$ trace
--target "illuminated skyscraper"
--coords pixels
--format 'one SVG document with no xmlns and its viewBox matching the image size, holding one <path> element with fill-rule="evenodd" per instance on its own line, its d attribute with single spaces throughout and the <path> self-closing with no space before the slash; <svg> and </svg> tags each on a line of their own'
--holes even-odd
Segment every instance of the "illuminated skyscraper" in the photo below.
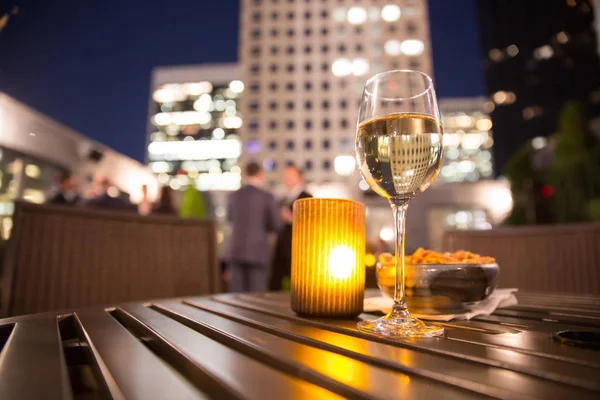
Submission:
<svg viewBox="0 0 600 400">
<path fill-rule="evenodd" d="M 239 72 L 237 64 L 213 64 L 196 66 L 166 67 L 157 68 L 153 70 L 149 116 L 149 125 L 147 147 L 147 161 L 150 167 L 158 176 L 159 181 L 175 190 L 181 190 L 192 181 L 199 190 L 234 190 L 240 187 L 241 176 L 237 161 L 241 151 L 241 144 L 237 131 L 243 123 L 238 107 L 238 98 L 244 90 L 244 85 L 239 79 Z"/>
<path fill-rule="evenodd" d="M 598 14 L 600 10 L 594 9 L 592 0 L 477 0 L 487 95 L 492 102 L 488 104 L 487 111 L 491 113 L 495 135 L 494 154 L 497 167 L 497 173 L 501 174 L 509 158 L 526 140 L 555 134 L 558 115 L 563 105 L 570 100 L 575 100 L 583 104 L 587 117 L 591 119 L 600 116 L 600 60 L 598 56 L 597 35 L 594 24 L 594 12 Z"/>
<path fill-rule="evenodd" d="M 288 163 L 294 163 L 304 169 L 308 181 L 318 184 L 352 181 L 354 189 L 358 180 L 354 158 L 355 127 L 359 100 L 366 79 L 376 73 L 391 69 L 416 69 L 432 75 L 432 67 L 427 4 L 426 0 L 401 0 L 379 1 L 364 0 L 336 2 L 280 0 L 242 0 L 240 57 L 241 63 L 241 78 L 246 86 L 241 105 L 244 122 L 240 132 L 244 145 L 243 158 L 248 159 L 263 159 L 267 172 L 267 179 L 274 187 L 280 182 L 282 169 Z"/>
</svg>

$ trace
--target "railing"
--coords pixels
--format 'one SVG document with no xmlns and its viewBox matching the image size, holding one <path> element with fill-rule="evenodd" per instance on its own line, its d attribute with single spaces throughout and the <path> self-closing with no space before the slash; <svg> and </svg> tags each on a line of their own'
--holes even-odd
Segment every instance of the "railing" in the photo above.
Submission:
<svg viewBox="0 0 600 400">
<path fill-rule="evenodd" d="M 520 227 L 504 227 L 487 231 L 447 231 L 444 236 L 444 250 L 451 251 L 464 249 L 481 254 L 495 256 L 501 269 L 500 284 L 504 287 L 515 287 L 526 290 L 586 293 L 600 293 L 600 223 L 555 225 Z"/>
</svg>

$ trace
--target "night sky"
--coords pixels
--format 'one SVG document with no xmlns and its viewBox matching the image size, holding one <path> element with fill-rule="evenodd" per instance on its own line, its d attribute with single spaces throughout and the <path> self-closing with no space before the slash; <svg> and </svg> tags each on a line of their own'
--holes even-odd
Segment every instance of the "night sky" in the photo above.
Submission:
<svg viewBox="0 0 600 400">
<path fill-rule="evenodd" d="M 239 2 L 234 0 L 95 0 L 0 0 L 0 14 L 10 10 L 12 3 L 19 6 L 19 13 L 12 17 L 0 35 L 0 90 L 86 135 L 136 159 L 143 161 L 150 85 L 150 71 L 155 66 L 237 61 Z M 438 94 L 441 98 L 483 95 L 477 27 L 474 0 L 429 0 L 435 79 Z"/>
</svg>

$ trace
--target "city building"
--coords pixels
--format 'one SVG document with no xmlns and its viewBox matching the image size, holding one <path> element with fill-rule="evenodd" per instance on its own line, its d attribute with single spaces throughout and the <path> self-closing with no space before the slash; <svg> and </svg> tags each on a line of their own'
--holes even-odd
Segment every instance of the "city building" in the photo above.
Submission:
<svg viewBox="0 0 600 400">
<path fill-rule="evenodd" d="M 376 73 L 392 69 L 415 69 L 431 74 L 432 68 L 427 2 L 423 0 L 358 1 L 346 2 L 242 0 L 240 40 L 241 79 L 246 86 L 241 107 L 245 120 L 239 134 L 245 144 L 243 158 L 264 160 L 268 181 L 274 189 L 280 186 L 282 168 L 291 162 L 303 168 L 307 180 L 312 183 L 317 193 L 325 195 L 340 188 L 348 196 L 356 196 L 360 179 L 355 167 L 354 150 L 358 104 L 366 79 Z"/>
<path fill-rule="evenodd" d="M 43 203 L 48 193 L 56 182 L 61 171 L 69 171 L 78 179 L 83 194 L 91 187 L 94 174 L 109 176 L 114 186 L 111 191 L 116 196 L 122 196 L 136 203 L 142 200 L 142 186 L 146 185 L 151 201 L 156 197 L 158 186 L 155 176 L 142 164 L 92 140 L 36 111 L 5 94 L 0 93 L 0 237 L 4 239 L 8 236 L 12 222 L 11 216 L 13 212 L 15 199 L 38 203 Z"/>
<path fill-rule="evenodd" d="M 471 98 L 443 98 L 439 100 L 439 104 L 444 130 L 444 154 L 443 165 L 437 181 L 446 182 L 473 182 L 483 179 L 490 179 L 494 176 L 492 157 L 492 148 L 494 141 L 492 133 L 492 122 L 489 116 L 485 111 L 486 98 L 480 97 Z"/>
<path fill-rule="evenodd" d="M 597 33 L 594 26 L 594 7 L 591 0 L 477 0 L 486 90 L 489 101 L 485 107 L 492 117 L 495 141 L 494 146 L 494 157 L 497 174 L 501 174 L 508 159 L 523 143 L 534 138 L 555 134 L 558 112 L 568 100 L 576 100 L 582 103 L 590 120 L 600 115 L 600 63 L 597 48 Z"/>
<path fill-rule="evenodd" d="M 190 66 L 160 67 L 154 69 L 152 75 L 147 144 L 147 162 L 161 184 L 169 185 L 173 190 L 183 190 L 191 181 L 201 191 L 227 191 L 239 189 L 241 180 L 240 167 L 236 164 L 243 148 L 237 132 L 244 123 L 238 105 L 239 96 L 244 90 L 244 85 L 239 79 L 239 70 L 237 64 L 211 64 Z M 252 143 L 247 143 L 247 150 L 252 151 Z"/>
</svg>

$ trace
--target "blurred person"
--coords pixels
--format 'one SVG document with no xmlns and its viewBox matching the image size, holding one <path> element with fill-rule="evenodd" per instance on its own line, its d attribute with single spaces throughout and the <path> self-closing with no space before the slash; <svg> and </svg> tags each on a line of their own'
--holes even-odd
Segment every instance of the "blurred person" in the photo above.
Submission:
<svg viewBox="0 0 600 400">
<path fill-rule="evenodd" d="M 264 174 L 260 164 L 251 161 L 245 168 L 245 183 L 241 188 L 229 196 L 227 207 L 227 219 L 231 226 L 231 233 L 227 241 L 223 258 L 226 264 L 229 292 L 256 291 L 264 291 L 267 285 L 270 256 L 269 233 L 277 232 L 281 226 L 281 219 L 277 204 L 274 196 L 262 188 L 264 180 Z"/>
<path fill-rule="evenodd" d="M 170 215 L 174 216 L 178 215 L 176 208 L 174 206 L 173 196 L 173 192 L 171 188 L 167 186 L 163 186 L 160 190 L 159 197 L 158 201 L 153 205 L 151 213 L 153 214 L 166 215 Z"/>
<path fill-rule="evenodd" d="M 58 185 L 57 191 L 51 195 L 47 203 L 51 204 L 74 205 L 78 204 L 80 200 L 80 197 L 78 193 L 78 184 L 74 177 L 67 171 L 62 171 L 59 176 Z"/>
<path fill-rule="evenodd" d="M 94 180 L 97 186 L 96 191 L 97 195 L 85 203 L 86 207 L 112 210 L 132 211 L 134 209 L 132 205 L 119 197 L 113 197 L 108 193 L 113 186 L 112 182 L 106 176 L 101 176 Z"/>
<path fill-rule="evenodd" d="M 269 290 L 283 290 L 283 280 L 289 281 L 291 273 L 292 224 L 292 216 L 293 204 L 296 200 L 313 197 L 306 191 L 304 182 L 302 170 L 295 165 L 287 165 L 284 171 L 283 181 L 288 190 L 288 194 L 281 204 L 280 210 L 284 225 L 278 236 L 271 267 L 271 274 L 269 284 Z"/>
<path fill-rule="evenodd" d="M 151 201 L 149 200 L 148 195 L 148 186 L 146 185 L 142 185 L 141 188 L 142 195 L 142 199 L 138 205 L 138 211 L 140 215 L 149 215 L 152 211 L 153 213 L 153 205 Z"/>
</svg>

